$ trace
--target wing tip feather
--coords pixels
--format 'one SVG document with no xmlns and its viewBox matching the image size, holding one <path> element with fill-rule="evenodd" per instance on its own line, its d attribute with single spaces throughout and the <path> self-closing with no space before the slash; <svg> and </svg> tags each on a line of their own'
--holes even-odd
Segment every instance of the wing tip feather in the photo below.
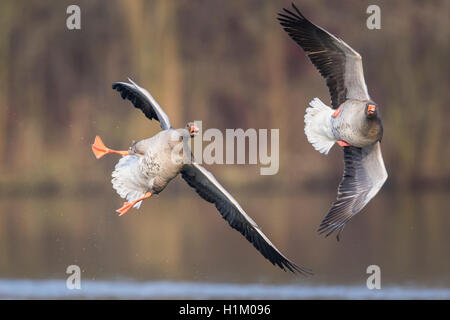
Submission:
<svg viewBox="0 0 450 320">
<path fill-rule="evenodd" d="M 302 14 L 294 3 L 291 3 L 292 8 L 295 10 L 295 13 L 290 10 L 286 8 L 283 8 L 281 12 L 279 12 L 279 15 L 283 15 L 285 16 L 285 14 L 283 14 L 283 12 L 288 14 L 289 15 L 293 17 L 289 17 L 290 19 L 294 18 L 298 20 L 306 20 L 306 19 L 303 14 Z"/>
<path fill-rule="evenodd" d="M 202 177 L 206 177 L 208 180 L 213 179 L 219 184 L 211 173 L 202 167 L 195 164 L 185 165 L 180 174 L 190 187 L 194 188 L 198 195 L 205 200 L 214 204 L 224 220 L 228 223 L 230 227 L 238 232 L 266 259 L 273 265 L 278 267 L 284 271 L 289 271 L 295 274 L 309 275 L 313 275 L 312 270 L 297 265 L 282 255 L 264 234 L 252 219 L 244 213 L 244 215 L 239 209 L 243 211 L 237 203 L 229 202 L 227 206 L 226 200 L 216 195 L 215 197 L 213 191 L 208 191 L 208 185 L 201 182 Z"/>
</svg>

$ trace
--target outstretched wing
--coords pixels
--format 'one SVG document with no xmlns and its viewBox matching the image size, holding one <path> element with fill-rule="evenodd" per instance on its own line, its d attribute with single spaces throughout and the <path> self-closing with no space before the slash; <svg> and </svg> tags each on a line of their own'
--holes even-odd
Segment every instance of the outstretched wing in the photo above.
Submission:
<svg viewBox="0 0 450 320">
<path fill-rule="evenodd" d="M 370 100 L 363 74 L 362 58 L 359 54 L 342 40 L 334 36 L 325 30 L 313 24 L 303 16 L 294 4 L 292 4 L 295 13 L 284 8 L 284 13 L 279 13 L 278 19 L 285 30 L 294 41 L 302 47 L 312 62 L 326 80 L 327 85 L 331 96 L 331 102 L 333 109 L 337 109 L 346 99 Z"/>
<path fill-rule="evenodd" d="M 120 92 L 123 99 L 127 99 L 131 101 L 135 107 L 141 109 L 145 116 L 150 119 L 154 119 L 160 122 L 161 128 L 164 130 L 170 129 L 171 125 L 168 117 L 163 110 L 149 92 L 145 89 L 139 86 L 135 83 L 129 78 L 130 83 L 121 82 L 117 82 L 112 85 L 112 88 Z"/>
<path fill-rule="evenodd" d="M 229 224 L 233 228 L 238 231 L 267 259 L 273 264 L 278 266 L 285 271 L 298 272 L 306 275 L 312 274 L 310 270 L 296 265 L 285 257 L 271 242 L 254 221 L 246 213 L 237 202 L 223 187 L 214 177 L 211 173 L 195 162 L 194 163 L 185 165 L 181 172 L 183 178 L 190 186 L 194 188 L 199 195 L 208 202 L 214 203 L 216 207 L 223 217 Z"/>
<path fill-rule="evenodd" d="M 337 199 L 321 223 L 319 229 L 319 233 L 324 233 L 328 236 L 334 232 L 338 231 L 337 239 L 339 240 L 340 235 L 344 228 L 346 223 L 364 207 L 379 191 L 388 177 L 384 164 L 379 141 L 373 145 L 368 147 L 360 148 L 352 146 L 348 147 L 344 147 L 344 174 L 338 189 Z"/>
</svg>

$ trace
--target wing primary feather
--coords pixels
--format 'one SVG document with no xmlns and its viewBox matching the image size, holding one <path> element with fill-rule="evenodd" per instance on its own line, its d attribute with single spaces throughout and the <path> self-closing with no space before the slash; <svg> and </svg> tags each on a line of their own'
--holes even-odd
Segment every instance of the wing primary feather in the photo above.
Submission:
<svg viewBox="0 0 450 320">
<path fill-rule="evenodd" d="M 382 186 L 387 178 L 387 174 L 384 165 L 381 154 L 380 143 L 379 142 L 371 146 L 362 148 L 354 147 L 344 147 L 344 170 L 343 177 L 338 188 L 337 198 L 322 221 L 318 229 L 319 234 L 323 234 L 327 237 L 337 231 L 337 239 L 339 240 L 345 225 L 358 213 L 364 208 L 371 199 L 375 196 Z"/>
<path fill-rule="evenodd" d="M 134 106 L 142 111 L 145 115 L 145 116 L 151 120 L 154 119 L 160 122 L 161 128 L 164 130 L 171 128 L 171 125 L 168 117 L 163 110 L 149 92 L 135 83 L 132 79 L 128 78 L 129 83 L 123 82 L 117 82 L 112 84 L 112 88 L 120 93 L 122 98 L 131 101 Z"/>
<path fill-rule="evenodd" d="M 288 259 L 276 248 L 253 220 L 245 212 L 236 201 L 218 182 L 210 172 L 196 163 L 192 163 L 184 166 L 181 172 L 182 178 L 204 199 L 209 202 L 213 203 L 222 216 L 232 228 L 239 232 L 269 261 L 283 270 L 310 276 L 312 272 L 310 269 L 298 266 Z"/>
<path fill-rule="evenodd" d="M 364 79 L 361 56 L 341 39 L 333 35 L 324 29 L 314 24 L 304 17 L 304 16 L 293 3 L 292 6 L 295 12 L 285 9 L 279 13 L 277 18 L 284 29 L 288 34 L 305 52 L 313 64 L 325 80 L 330 92 L 332 108 L 337 109 L 346 99 L 370 100 Z"/>
</svg>

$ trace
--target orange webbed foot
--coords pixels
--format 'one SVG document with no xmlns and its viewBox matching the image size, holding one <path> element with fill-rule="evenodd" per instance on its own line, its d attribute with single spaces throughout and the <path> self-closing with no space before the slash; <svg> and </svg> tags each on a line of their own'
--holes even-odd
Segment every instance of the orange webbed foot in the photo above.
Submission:
<svg viewBox="0 0 450 320">
<path fill-rule="evenodd" d="M 138 199 L 131 202 L 124 202 L 124 205 L 120 208 L 115 211 L 119 213 L 119 216 L 121 216 L 128 212 L 137 202 L 138 204 L 138 202 L 151 197 L 152 195 L 152 193 L 151 192 L 147 192 L 144 196 Z"/>
<path fill-rule="evenodd" d="M 134 203 L 124 202 L 124 205 L 120 208 L 115 211 L 119 213 L 119 216 L 121 216 L 128 212 L 132 207 L 133 207 Z"/>
<path fill-rule="evenodd" d="M 96 158 L 99 159 L 108 153 L 108 149 L 103 143 L 100 137 L 96 135 L 95 140 L 93 145 L 92 143 L 92 150 Z"/>
<path fill-rule="evenodd" d="M 128 151 L 121 151 L 113 150 L 105 146 L 100 137 L 96 136 L 94 143 L 93 145 L 92 143 L 92 150 L 96 158 L 99 159 L 105 155 L 110 153 L 114 153 L 119 154 L 123 156 L 128 155 Z"/>
</svg>

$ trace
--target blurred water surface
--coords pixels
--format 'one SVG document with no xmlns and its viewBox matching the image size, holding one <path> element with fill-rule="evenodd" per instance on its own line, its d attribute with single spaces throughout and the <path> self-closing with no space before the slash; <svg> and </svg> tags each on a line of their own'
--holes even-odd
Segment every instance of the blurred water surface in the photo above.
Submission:
<svg viewBox="0 0 450 320">
<path fill-rule="evenodd" d="M 366 209 L 349 223 L 340 242 L 317 235 L 316 230 L 335 193 L 294 193 L 288 194 L 239 192 L 238 200 L 282 252 L 299 264 L 312 268 L 315 274 L 311 277 L 295 277 L 272 266 L 238 233 L 230 228 L 213 206 L 199 198 L 189 189 L 182 193 L 177 190 L 184 182 L 178 181 L 169 186 L 164 193 L 145 202 L 139 211 L 135 210 L 119 218 L 114 211 L 122 203 L 115 193 L 66 196 L 36 196 L 2 199 L 0 209 L 0 297 L 68 298 L 78 296 L 65 288 L 66 267 L 73 264 L 80 266 L 86 291 L 78 297 L 93 298 L 105 297 L 98 288 L 110 288 L 115 298 L 213 297 L 221 297 L 293 298 L 449 298 L 450 278 L 449 214 L 450 200 L 446 192 L 416 194 L 383 192 L 370 203 Z M 380 266 L 382 277 L 382 293 L 368 293 L 366 268 L 373 264 Z M 143 293 L 129 294 L 132 290 L 117 290 L 131 285 Z M 171 294 L 163 295 L 164 290 L 155 290 L 165 285 Z M 248 285 L 261 285 L 260 291 Z"/>
<path fill-rule="evenodd" d="M 0 297 L 23 299 L 25 298 L 38 299 L 46 298 L 51 299 L 181 299 L 185 298 L 190 299 L 360 299 L 450 299 L 450 289 L 418 287 L 408 286 L 404 287 L 398 286 L 391 286 L 385 287 L 381 290 L 369 290 L 363 286 L 280 285 L 242 284 L 207 283 L 174 282 L 166 281 L 143 282 L 123 281 L 85 281 L 79 290 L 67 290 L 63 280 L 0 280 Z"/>
</svg>

